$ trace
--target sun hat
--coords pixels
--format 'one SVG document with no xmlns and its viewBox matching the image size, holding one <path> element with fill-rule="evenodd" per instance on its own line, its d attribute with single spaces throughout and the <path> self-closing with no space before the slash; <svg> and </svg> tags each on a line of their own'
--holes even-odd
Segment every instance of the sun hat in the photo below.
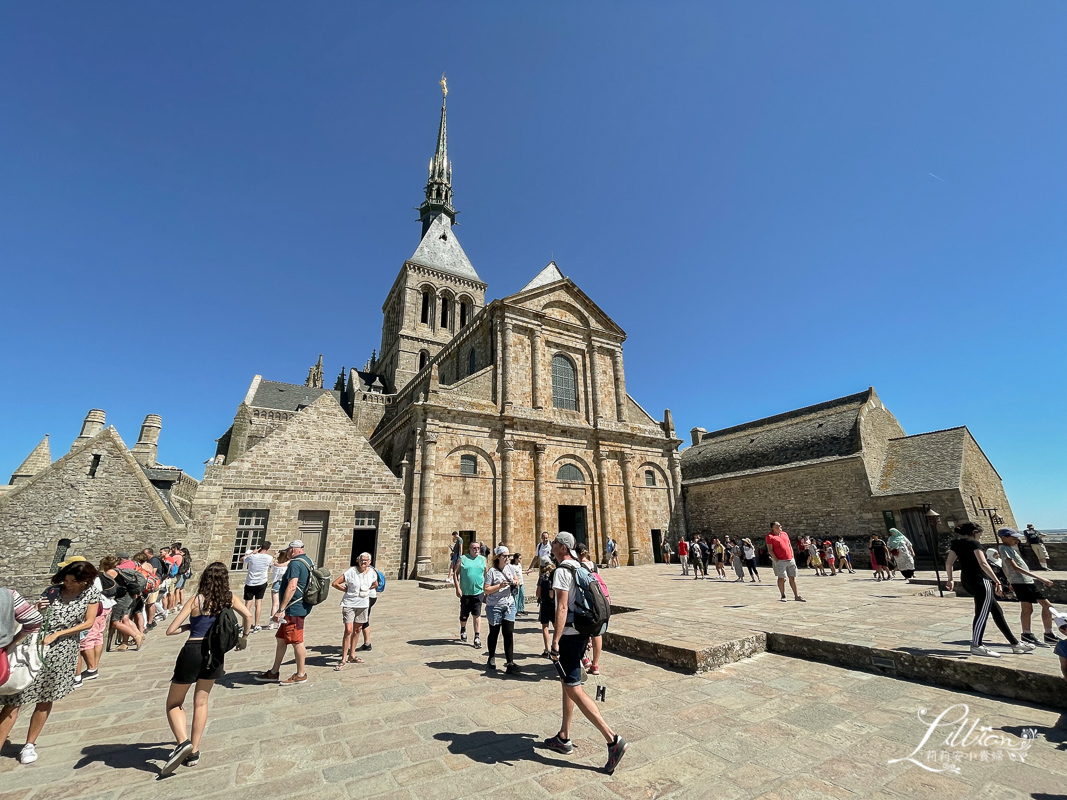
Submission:
<svg viewBox="0 0 1067 800">
<path fill-rule="evenodd" d="M 57 565 L 60 569 L 64 568 L 71 564 L 78 562 L 84 562 L 88 560 L 84 557 L 79 555 L 74 555 L 61 562 Z"/>
</svg>

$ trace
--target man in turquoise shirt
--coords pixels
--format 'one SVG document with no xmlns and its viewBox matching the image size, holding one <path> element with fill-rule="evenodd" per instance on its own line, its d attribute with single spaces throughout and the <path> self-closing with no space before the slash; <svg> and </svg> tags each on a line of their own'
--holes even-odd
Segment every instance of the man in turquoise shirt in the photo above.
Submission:
<svg viewBox="0 0 1067 800">
<path fill-rule="evenodd" d="M 460 600 L 460 640 L 467 642 L 466 627 L 467 619 L 472 613 L 474 617 L 474 634 L 473 647 L 481 648 L 480 629 L 480 622 L 484 597 L 484 580 L 487 564 L 487 559 L 480 554 L 481 544 L 472 540 L 468 553 L 461 556 L 457 566 L 459 577 L 456 593 Z"/>
</svg>

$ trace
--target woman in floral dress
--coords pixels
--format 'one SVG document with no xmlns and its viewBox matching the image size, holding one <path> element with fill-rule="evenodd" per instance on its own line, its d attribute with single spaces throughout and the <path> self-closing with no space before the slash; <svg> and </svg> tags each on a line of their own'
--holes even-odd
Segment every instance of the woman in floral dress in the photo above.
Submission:
<svg viewBox="0 0 1067 800">
<path fill-rule="evenodd" d="M 65 561 L 51 579 L 52 585 L 42 595 L 42 599 L 36 604 L 45 616 L 43 630 L 46 650 L 42 666 L 33 684 L 18 694 L 4 698 L 4 705 L 0 715 L 0 742 L 6 740 L 17 719 L 20 707 L 34 704 L 26 742 L 19 755 L 20 764 L 28 764 L 38 760 L 35 744 L 51 712 L 53 703 L 73 691 L 75 670 L 79 651 L 79 634 L 94 626 L 100 596 L 93 586 L 98 571 L 89 561 Z"/>
</svg>

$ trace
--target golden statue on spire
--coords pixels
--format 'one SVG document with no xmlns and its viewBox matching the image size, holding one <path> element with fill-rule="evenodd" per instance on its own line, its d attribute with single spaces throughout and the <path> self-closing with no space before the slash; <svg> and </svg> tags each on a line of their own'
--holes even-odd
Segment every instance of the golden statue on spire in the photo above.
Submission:
<svg viewBox="0 0 1067 800">
<path fill-rule="evenodd" d="M 443 96 L 447 98 L 448 90 L 445 74 L 443 72 L 441 80 L 440 79 L 439 83 L 442 89 Z"/>
</svg>

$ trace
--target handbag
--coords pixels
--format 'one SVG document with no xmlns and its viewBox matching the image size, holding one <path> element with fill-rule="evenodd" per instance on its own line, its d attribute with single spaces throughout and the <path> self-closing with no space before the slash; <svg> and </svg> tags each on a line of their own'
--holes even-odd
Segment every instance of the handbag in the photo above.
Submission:
<svg viewBox="0 0 1067 800">
<path fill-rule="evenodd" d="M 0 687 L 0 695 L 13 695 L 23 691 L 33 684 L 43 664 L 44 658 L 44 639 L 40 631 L 35 631 L 21 641 L 9 645 L 5 651 L 10 672 L 8 678 Z"/>
</svg>

